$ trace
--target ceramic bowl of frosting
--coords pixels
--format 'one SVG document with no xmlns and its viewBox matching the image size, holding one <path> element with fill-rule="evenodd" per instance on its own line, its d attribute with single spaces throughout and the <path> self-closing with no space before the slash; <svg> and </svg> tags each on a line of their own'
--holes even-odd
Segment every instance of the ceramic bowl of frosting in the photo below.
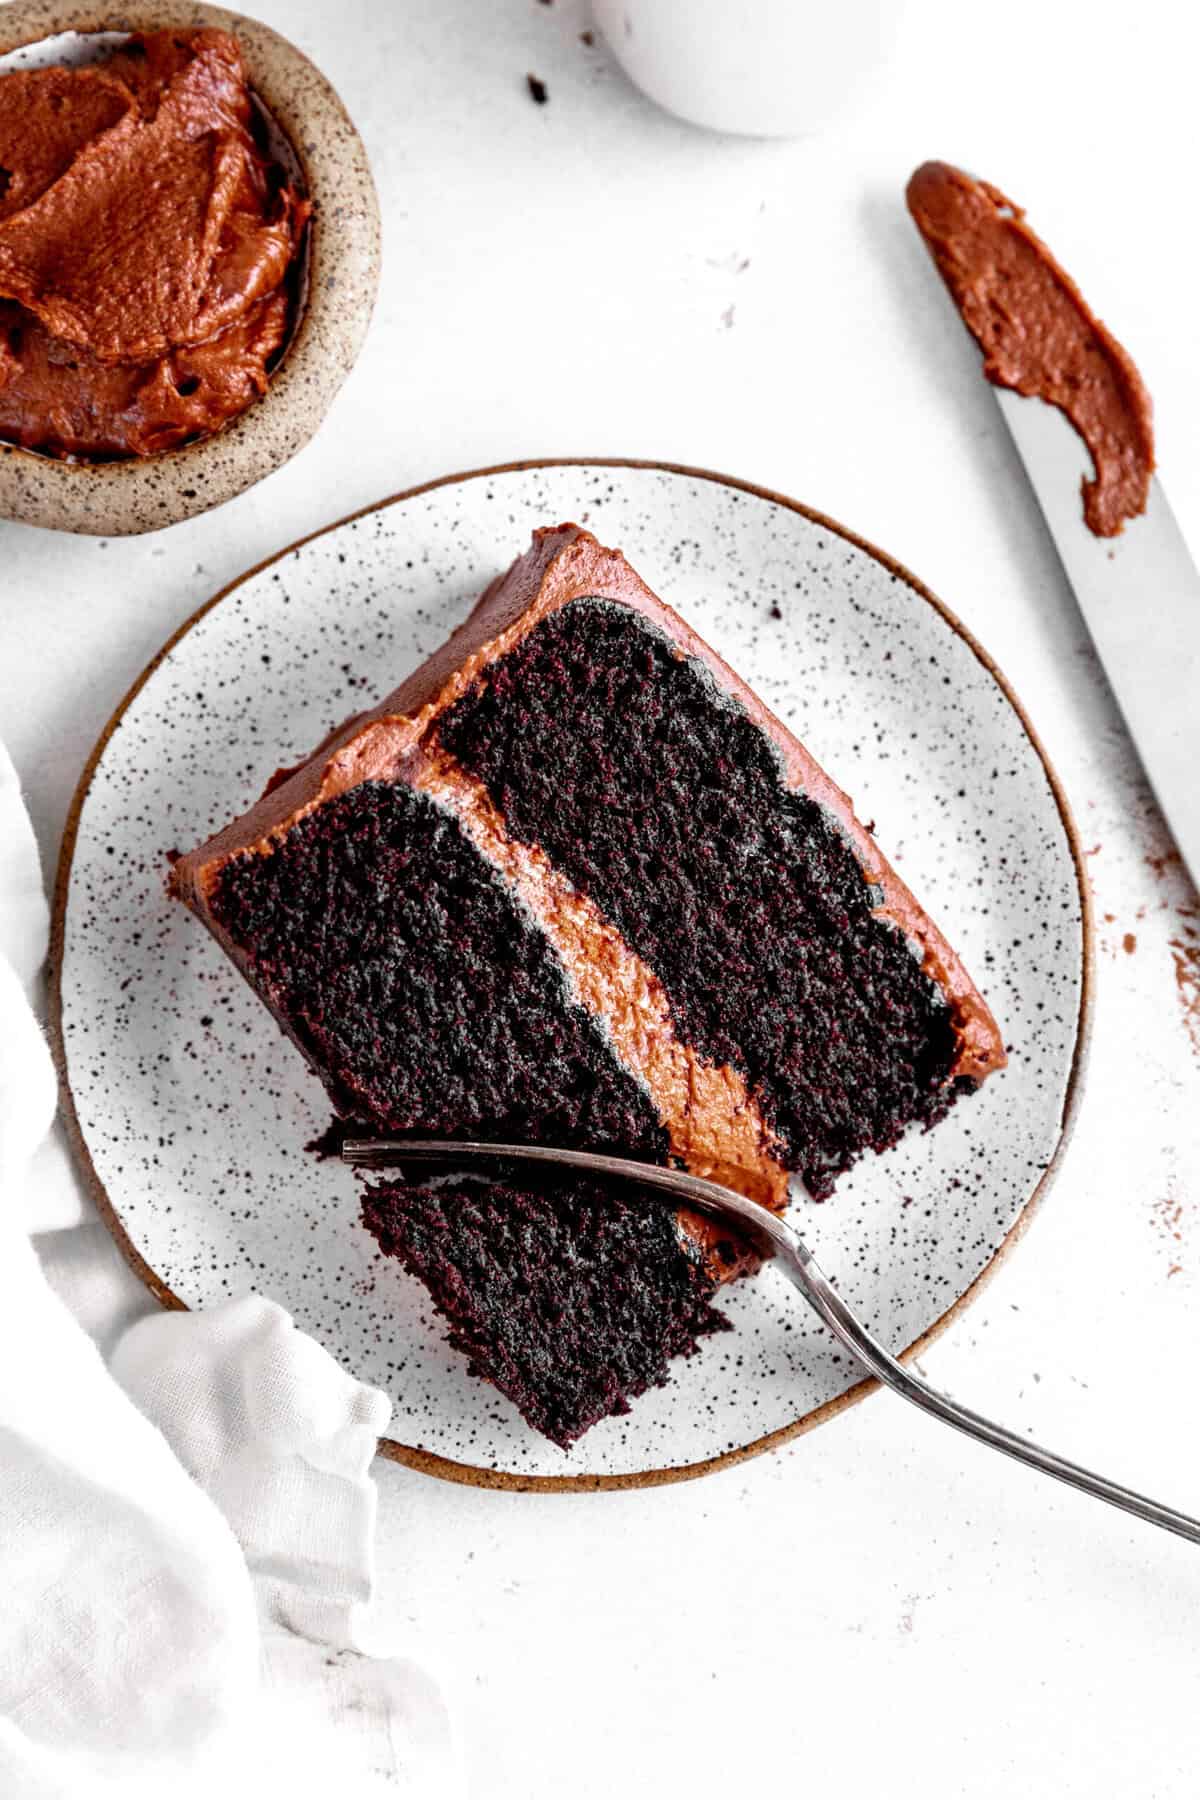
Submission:
<svg viewBox="0 0 1200 1800">
<path fill-rule="evenodd" d="M 78 533 L 112 536 L 154 531 L 223 504 L 288 461 L 315 433 L 360 351 L 379 282 L 379 210 L 364 147 L 332 86 L 298 49 L 264 24 L 220 7 L 177 0 L 132 0 L 110 7 L 81 0 L 15 0 L 0 9 L 0 74 L 22 77 L 0 131 L 13 140 L 0 189 L 0 517 Z M 167 242 L 139 243 L 147 220 L 183 222 Z M 150 213 L 142 195 L 168 193 Z"/>
</svg>

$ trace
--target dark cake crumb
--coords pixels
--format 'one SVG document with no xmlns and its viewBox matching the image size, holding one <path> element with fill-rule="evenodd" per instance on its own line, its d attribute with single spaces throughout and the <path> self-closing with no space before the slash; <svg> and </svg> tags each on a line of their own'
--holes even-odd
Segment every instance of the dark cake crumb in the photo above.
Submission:
<svg viewBox="0 0 1200 1800">
<path fill-rule="evenodd" d="M 536 104 L 545 105 L 548 100 L 548 91 L 545 82 L 530 72 L 526 78 L 529 93 Z"/>
<path fill-rule="evenodd" d="M 544 1141 L 664 1160 L 669 1143 L 648 1095 L 614 1055 L 594 1019 L 574 1003 L 553 950 L 495 870 L 465 838 L 453 817 L 425 796 L 397 783 L 362 782 L 300 820 L 270 857 L 242 853 L 224 866 L 211 898 L 212 912 L 246 959 L 246 973 L 288 1025 L 325 1083 L 338 1114 L 390 1132 Z"/>
<path fill-rule="evenodd" d="M 431 1186 L 373 1185 L 363 1199 L 363 1220 L 386 1255 L 395 1257 L 426 1286 L 449 1325 L 448 1341 L 470 1359 L 471 1372 L 493 1384 L 511 1399 L 531 1426 L 565 1449 L 601 1417 L 628 1412 L 631 1399 L 667 1379 L 670 1359 L 694 1353 L 702 1336 L 729 1328 L 727 1319 L 709 1304 L 715 1284 L 680 1241 L 670 1207 L 623 1197 L 595 1182 L 581 1181 L 567 1188 L 457 1180 Z"/>
<path fill-rule="evenodd" d="M 958 1047 L 949 1008 L 901 933 L 872 910 L 878 893 L 867 885 L 851 845 L 821 805 L 784 785 L 774 744 L 698 662 L 679 659 L 669 638 L 639 615 L 613 602 L 583 598 L 547 617 L 446 714 L 440 740 L 487 788 L 514 838 L 540 847 L 579 890 L 590 897 L 662 981 L 680 1036 L 715 1064 L 738 1068 L 814 1197 L 828 1196 L 836 1176 L 866 1147 L 885 1149 L 914 1121 L 929 1124 L 946 1110 L 958 1085 L 947 1081 Z"/>
</svg>

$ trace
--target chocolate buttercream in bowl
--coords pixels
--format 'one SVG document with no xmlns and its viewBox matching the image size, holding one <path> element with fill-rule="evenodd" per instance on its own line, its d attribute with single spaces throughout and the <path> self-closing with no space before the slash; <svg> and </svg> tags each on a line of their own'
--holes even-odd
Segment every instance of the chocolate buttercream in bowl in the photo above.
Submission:
<svg viewBox="0 0 1200 1800">
<path fill-rule="evenodd" d="M 114 14 L 97 13 L 77 0 L 20 0 L 0 13 L 0 477 L 0 512 L 29 522 L 110 536 L 156 529 L 221 503 L 288 460 L 312 434 L 358 353 L 378 280 L 378 209 L 362 145 L 328 83 L 291 44 L 257 22 L 215 7 L 138 0 Z"/>
<path fill-rule="evenodd" d="M 265 120 L 255 108 L 238 42 L 227 32 L 201 30 L 133 35 L 99 65 L 10 71 L 0 77 L 0 437 L 29 449 L 83 457 L 149 455 L 216 431 L 264 393 L 298 301 L 298 276 L 310 204 L 267 146 Z"/>
</svg>

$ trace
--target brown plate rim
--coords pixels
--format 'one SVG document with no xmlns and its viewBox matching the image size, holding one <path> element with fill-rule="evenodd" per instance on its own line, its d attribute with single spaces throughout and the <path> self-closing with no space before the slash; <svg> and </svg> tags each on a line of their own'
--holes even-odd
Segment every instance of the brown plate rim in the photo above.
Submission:
<svg viewBox="0 0 1200 1800">
<path fill-rule="evenodd" d="M 964 642 L 995 681 L 1015 713 L 1041 763 L 1066 834 L 1075 869 L 1083 925 L 1079 1017 L 1058 1138 L 1049 1162 L 1004 1239 L 969 1286 L 900 1357 L 908 1363 L 917 1358 L 974 1302 L 1024 1233 L 1049 1189 L 1077 1120 L 1092 1020 L 1095 962 L 1093 905 L 1082 844 L 1063 785 L 1028 714 L 1002 670 L 958 617 L 904 565 L 827 515 L 771 488 L 704 468 L 651 459 L 608 457 L 552 457 L 519 460 L 438 477 L 377 501 L 296 540 L 246 570 L 196 609 L 171 635 L 131 685 L 106 724 L 82 771 L 68 814 L 56 872 L 50 942 L 48 1024 L 67 1132 L 87 1187 L 103 1219 L 132 1269 L 166 1308 L 187 1311 L 186 1305 L 160 1278 L 132 1243 L 94 1166 L 79 1122 L 67 1070 L 62 1013 L 62 969 L 67 900 L 80 818 L 98 763 L 130 704 L 186 634 L 237 588 L 300 547 L 350 522 L 444 487 L 515 473 L 563 467 L 605 467 L 663 472 L 722 485 L 789 509 L 868 554 L 931 606 Z M 463 1463 L 386 1437 L 379 1440 L 381 1456 L 447 1481 L 497 1490 L 565 1493 L 625 1491 L 689 1480 L 733 1466 L 796 1439 L 862 1400 L 880 1384 L 867 1379 L 794 1421 L 737 1448 L 688 1464 L 621 1474 L 522 1475 Z"/>
</svg>

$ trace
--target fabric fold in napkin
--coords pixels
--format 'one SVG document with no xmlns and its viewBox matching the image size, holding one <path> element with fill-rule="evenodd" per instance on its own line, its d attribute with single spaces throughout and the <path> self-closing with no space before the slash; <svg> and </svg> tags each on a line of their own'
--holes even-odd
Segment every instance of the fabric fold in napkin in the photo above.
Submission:
<svg viewBox="0 0 1200 1800">
<path fill-rule="evenodd" d="M 199 1313 L 148 1311 L 121 1331 L 106 1367 L 98 1346 L 53 1290 L 28 1234 L 36 1231 L 48 1266 L 61 1259 L 74 1292 L 96 1227 L 54 1122 L 57 1086 L 34 1010 L 49 926 L 34 842 L 11 763 L 0 746 L 0 1792 L 6 1800 L 133 1800 L 144 1793 L 210 1794 L 221 1779 L 300 1797 L 321 1792 L 453 1795 L 461 1786 L 444 1704 L 428 1674 L 405 1659 L 363 1656 L 377 1634 L 370 1623 L 376 1495 L 369 1464 L 391 1411 L 387 1396 L 353 1379 L 273 1302 L 251 1295 Z M 103 1319 L 87 1320 L 102 1342 Z"/>
</svg>

